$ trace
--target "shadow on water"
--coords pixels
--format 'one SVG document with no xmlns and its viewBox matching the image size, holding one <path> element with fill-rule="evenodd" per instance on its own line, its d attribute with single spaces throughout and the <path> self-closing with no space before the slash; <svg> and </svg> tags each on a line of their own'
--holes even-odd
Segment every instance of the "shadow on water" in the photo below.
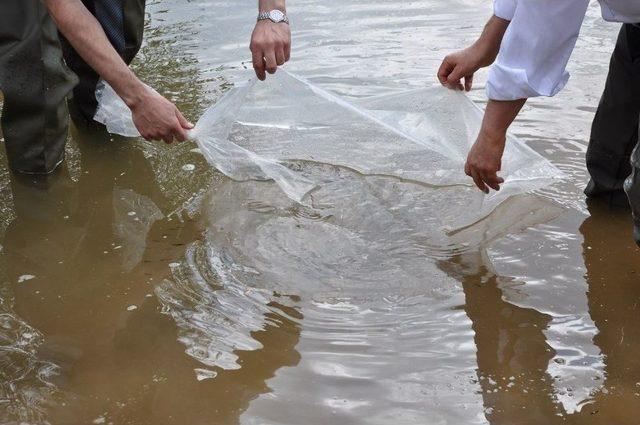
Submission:
<svg viewBox="0 0 640 425">
<path fill-rule="evenodd" d="M 637 249 L 628 237 L 630 222 L 628 211 L 592 204 L 589 209 L 591 215 L 580 226 L 588 292 L 589 314 L 598 330 L 592 342 L 600 349 L 604 364 L 604 378 L 581 404 L 578 412 L 567 412 L 558 398 L 558 391 L 553 382 L 560 377 L 549 374 L 549 365 L 556 353 L 547 340 L 545 333 L 553 317 L 532 308 L 521 307 L 506 300 L 502 288 L 520 284 L 516 279 L 495 275 L 483 253 L 467 253 L 440 263 L 441 268 L 462 282 L 465 298 L 464 310 L 472 321 L 477 351 L 478 376 L 487 420 L 493 425 L 532 424 L 636 424 L 640 406 L 640 363 L 637 353 L 640 348 L 640 334 L 636 325 L 638 310 L 640 306 L 640 290 L 638 274 Z M 570 398 L 573 388 L 564 388 Z"/>
</svg>

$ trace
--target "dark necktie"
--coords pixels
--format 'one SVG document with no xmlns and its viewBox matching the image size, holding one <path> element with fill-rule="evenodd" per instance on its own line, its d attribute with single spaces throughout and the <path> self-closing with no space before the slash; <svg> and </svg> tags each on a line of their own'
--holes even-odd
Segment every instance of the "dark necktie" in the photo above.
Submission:
<svg viewBox="0 0 640 425">
<path fill-rule="evenodd" d="M 122 1 L 120 0 L 95 0 L 95 9 L 96 17 L 102 26 L 107 36 L 120 55 L 124 52 L 125 45 L 124 30 L 124 15 Z"/>
</svg>

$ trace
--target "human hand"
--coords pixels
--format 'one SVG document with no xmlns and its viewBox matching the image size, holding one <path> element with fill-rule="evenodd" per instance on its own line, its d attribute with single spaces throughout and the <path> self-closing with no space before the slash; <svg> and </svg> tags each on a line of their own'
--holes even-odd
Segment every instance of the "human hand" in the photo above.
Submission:
<svg viewBox="0 0 640 425">
<path fill-rule="evenodd" d="M 505 147 L 507 130 L 526 102 L 526 99 L 519 99 L 511 101 L 498 101 L 490 99 L 487 105 L 479 134 L 475 143 L 469 152 L 465 166 L 465 173 L 472 178 L 477 187 L 485 193 L 489 192 L 489 187 L 495 190 L 500 190 L 500 185 L 505 181 L 496 174 L 501 168 L 501 162 Z"/>
<path fill-rule="evenodd" d="M 182 141 L 187 139 L 187 131 L 195 127 L 181 113 L 174 104 L 150 88 L 145 87 L 139 97 L 130 106 L 134 123 L 143 138 L 147 140 L 162 140 L 169 144 L 175 140 Z"/>
<path fill-rule="evenodd" d="M 450 54 L 445 57 L 437 73 L 438 78 L 442 85 L 451 89 L 470 91 L 472 87 L 474 73 L 481 68 L 487 66 L 492 63 L 498 51 L 494 52 L 487 48 L 484 48 L 481 43 L 476 43 L 465 49 Z M 464 85 L 460 82 L 464 77 Z"/>
<path fill-rule="evenodd" d="M 479 69 L 491 65 L 495 60 L 498 54 L 503 37 L 509 25 L 509 21 L 493 16 L 488 21 L 479 39 L 472 45 L 465 49 L 446 56 L 441 65 L 438 72 L 438 78 L 443 85 L 452 89 L 463 90 L 469 91 L 472 87 L 474 73 Z M 464 78 L 464 86 L 460 81 Z"/>
<path fill-rule="evenodd" d="M 275 73 L 278 66 L 282 65 L 290 59 L 291 41 L 291 36 L 289 24 L 283 22 L 275 23 L 269 20 L 262 20 L 257 22 L 251 37 L 250 49 L 252 53 L 253 66 L 257 77 L 261 80 L 266 80 L 266 75 L 265 71 L 271 74 Z"/>
<path fill-rule="evenodd" d="M 501 168 L 501 163 L 506 141 L 506 132 L 499 131 L 493 132 L 482 129 L 469 153 L 465 166 L 465 174 L 471 177 L 478 188 L 484 192 L 489 194 L 489 187 L 497 191 L 500 190 L 500 184 L 504 183 L 504 179 L 498 176 L 497 173 Z"/>
</svg>

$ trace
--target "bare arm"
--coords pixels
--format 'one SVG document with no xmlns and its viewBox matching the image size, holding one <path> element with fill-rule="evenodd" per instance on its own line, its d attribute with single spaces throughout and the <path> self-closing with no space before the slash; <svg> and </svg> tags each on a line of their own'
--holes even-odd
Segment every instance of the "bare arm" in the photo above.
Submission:
<svg viewBox="0 0 640 425">
<path fill-rule="evenodd" d="M 257 76 L 261 81 L 266 78 L 266 72 L 272 74 L 276 72 L 278 66 L 282 65 L 289 60 L 291 47 L 291 36 L 289 24 L 285 23 L 275 23 L 268 20 L 262 20 L 257 23 L 252 34 L 250 49 L 252 53 L 253 66 Z M 259 0 L 259 12 L 268 12 L 276 9 L 286 13 L 286 9 L 285 0 Z"/>
<path fill-rule="evenodd" d="M 80 0 L 44 0 L 44 1 L 59 29 L 82 58 L 106 81 L 112 86 L 118 95 L 122 98 L 132 111 L 134 122 L 143 137 L 147 139 L 161 139 L 170 143 L 175 136 L 178 140 L 184 140 L 186 136 L 185 130 L 193 127 L 182 115 L 173 104 L 145 86 L 124 62 L 109 41 L 101 26 L 95 18 L 86 8 Z"/>
</svg>

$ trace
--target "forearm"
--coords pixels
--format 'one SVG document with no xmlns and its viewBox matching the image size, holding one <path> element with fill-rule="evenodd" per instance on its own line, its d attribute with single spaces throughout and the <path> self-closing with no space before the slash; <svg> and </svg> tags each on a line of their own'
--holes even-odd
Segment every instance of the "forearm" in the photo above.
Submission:
<svg viewBox="0 0 640 425">
<path fill-rule="evenodd" d="M 46 5 L 59 29 L 82 58 L 106 81 L 110 84 L 127 105 L 131 107 L 141 100 L 145 92 L 145 87 L 125 63 L 110 43 L 102 28 L 96 19 L 79 0 L 44 0 Z"/>
<path fill-rule="evenodd" d="M 510 126 L 515 119 L 526 102 L 526 98 L 510 101 L 503 101 L 489 100 L 485 112 L 480 134 L 496 140 L 502 139 Z"/>
<path fill-rule="evenodd" d="M 285 0 L 259 0 L 259 12 L 268 12 L 276 9 L 286 13 L 286 9 Z"/>
<path fill-rule="evenodd" d="M 481 35 L 474 44 L 474 46 L 482 51 L 487 52 L 484 57 L 485 59 L 481 66 L 485 67 L 491 65 L 495 59 L 498 53 L 505 33 L 509 25 L 510 21 L 498 17 L 494 15 L 489 20 L 485 26 Z"/>
</svg>

